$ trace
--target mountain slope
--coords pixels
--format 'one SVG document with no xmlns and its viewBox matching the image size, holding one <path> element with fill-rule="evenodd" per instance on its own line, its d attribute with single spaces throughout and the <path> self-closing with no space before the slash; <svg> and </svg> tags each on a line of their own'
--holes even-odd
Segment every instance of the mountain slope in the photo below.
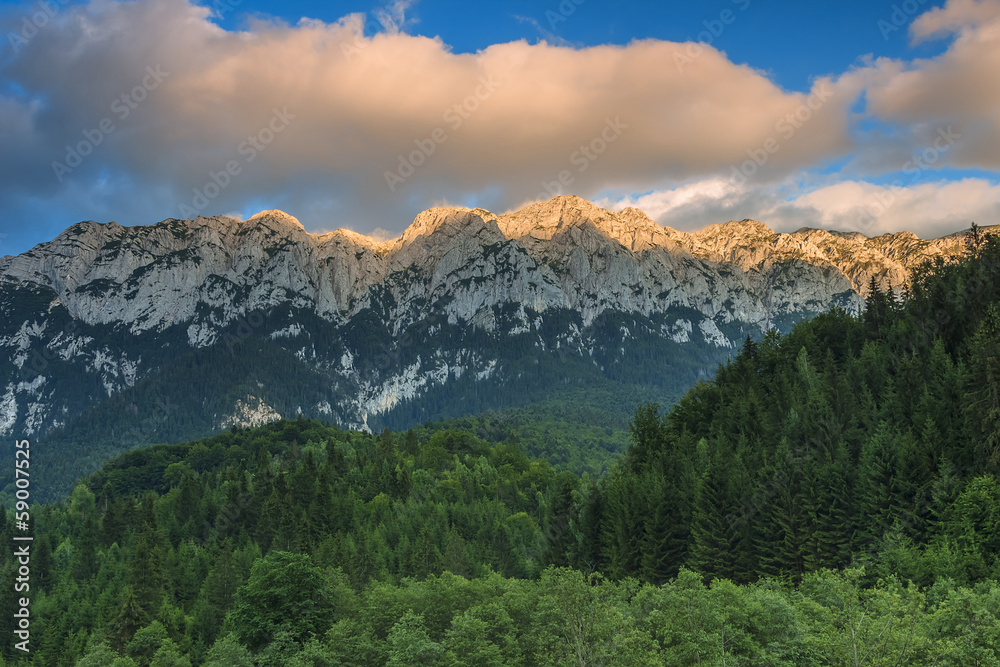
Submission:
<svg viewBox="0 0 1000 667">
<path fill-rule="evenodd" d="M 243 222 L 226 217 L 168 220 L 142 228 L 85 222 L 20 256 L 0 258 L 0 350 L 0 435 L 50 439 L 49 450 L 69 467 L 84 454 L 61 456 L 67 450 L 86 452 L 86 470 L 113 453 L 148 442 L 181 440 L 300 413 L 346 425 L 378 429 L 530 403 L 584 387 L 639 387 L 649 399 L 669 401 L 730 356 L 745 339 L 835 306 L 859 309 L 861 288 L 871 280 L 898 288 L 921 261 L 960 254 L 964 240 L 957 236 L 925 242 L 906 232 L 877 238 L 812 230 L 778 235 L 758 221 L 731 222 L 689 234 L 658 225 L 635 208 L 613 213 L 575 197 L 559 197 L 499 216 L 481 209 L 437 208 L 422 212 L 398 239 L 380 243 L 345 229 L 316 236 L 281 211 L 265 211 Z"/>
</svg>

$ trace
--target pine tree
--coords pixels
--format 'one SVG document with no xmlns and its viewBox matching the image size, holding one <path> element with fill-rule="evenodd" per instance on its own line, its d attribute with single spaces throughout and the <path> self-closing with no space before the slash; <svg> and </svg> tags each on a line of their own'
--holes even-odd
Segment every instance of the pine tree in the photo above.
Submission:
<svg viewBox="0 0 1000 667">
<path fill-rule="evenodd" d="M 584 490 L 580 520 L 580 529 L 577 542 L 573 549 L 571 561 L 573 567 L 588 573 L 604 569 L 602 538 L 602 526 L 604 502 L 601 485 L 591 482 L 590 486 Z"/>
<path fill-rule="evenodd" d="M 149 492 L 143 499 L 140 510 L 140 523 L 132 543 L 132 553 L 128 581 L 137 603 L 148 617 L 154 617 L 159 608 L 162 599 L 164 584 L 163 557 L 163 547 L 156 515 L 155 496 Z"/>
<path fill-rule="evenodd" d="M 97 501 L 97 510 L 99 515 L 100 531 L 100 544 L 105 547 L 109 546 L 120 539 L 126 523 L 125 518 L 121 509 L 123 505 L 119 503 L 118 499 L 110 482 L 105 482 Z"/>
<path fill-rule="evenodd" d="M 91 516 L 86 518 L 83 529 L 74 542 L 73 561 L 71 565 L 71 576 L 74 580 L 82 582 L 88 580 L 96 571 L 97 560 L 96 556 L 97 536 L 97 527 L 95 519 Z"/>
<path fill-rule="evenodd" d="M 307 536 L 303 532 L 303 528 L 306 523 L 303 510 L 295 504 L 290 493 L 286 493 L 284 500 L 281 504 L 280 515 L 274 537 L 270 548 L 282 551 L 296 552 L 302 549 Z"/>
<path fill-rule="evenodd" d="M 984 235 L 981 228 L 976 222 L 972 222 L 968 233 L 965 240 L 966 250 L 968 255 L 973 258 L 978 258 L 982 250 L 984 239 Z"/>
<path fill-rule="evenodd" d="M 687 554 L 688 533 L 686 527 L 690 519 L 684 507 L 684 503 L 679 490 L 672 481 L 661 477 L 658 484 L 651 481 L 652 487 L 650 491 L 651 511 L 647 511 L 642 546 L 642 556 L 641 575 L 644 580 L 657 584 L 662 584 L 676 576 Z"/>
<path fill-rule="evenodd" d="M 32 573 L 34 582 L 39 589 L 52 593 L 51 587 L 57 582 L 57 565 L 53 557 L 50 538 L 48 534 L 43 534 L 37 538 L 31 557 Z"/>
<path fill-rule="evenodd" d="M 895 528 L 901 516 L 902 501 L 897 478 L 897 463 L 896 440 L 889 424 L 883 421 L 863 445 L 859 465 L 858 486 L 856 496 L 858 501 L 854 550 L 871 551 L 876 550 L 887 532 Z"/>
<path fill-rule="evenodd" d="M 261 508 L 260 516 L 257 522 L 255 538 L 263 550 L 269 550 L 282 517 L 282 504 L 276 487 L 272 486 L 271 491 Z"/>
<path fill-rule="evenodd" d="M 692 569 L 707 577 L 734 578 L 739 568 L 737 564 L 739 533 L 735 528 L 733 520 L 735 505 L 728 502 L 726 487 L 728 480 L 727 470 L 720 460 L 721 456 L 717 453 L 710 452 L 708 443 L 703 439 L 698 446 L 699 467 L 702 471 L 696 481 L 691 530 L 691 547 L 688 561 Z"/>
<path fill-rule="evenodd" d="M 641 564 L 641 542 L 643 526 L 641 510 L 639 504 L 642 499 L 638 492 L 638 479 L 635 474 L 627 471 L 620 471 L 606 479 L 603 497 L 603 506 L 601 514 L 601 544 L 603 548 L 602 559 L 607 564 L 607 573 L 614 578 L 634 576 L 640 572 Z"/>
<path fill-rule="evenodd" d="M 144 605 L 131 586 L 127 586 L 122 597 L 119 613 L 108 628 L 108 633 L 113 647 L 120 653 L 131 640 L 137 631 L 149 624 L 150 616 Z"/>
<path fill-rule="evenodd" d="M 1000 316 L 995 305 L 991 304 L 984 319 L 969 344 L 970 363 L 966 393 L 966 412 L 974 438 L 977 463 L 994 472 L 1000 470 Z"/>
<path fill-rule="evenodd" d="M 649 462 L 658 454 L 661 447 L 661 419 L 659 413 L 659 404 L 646 404 L 638 408 L 630 425 L 630 435 L 632 444 L 628 451 L 631 466 L 638 466 Z"/>
<path fill-rule="evenodd" d="M 466 552 L 467 544 L 454 524 L 452 524 L 444 548 L 442 555 L 442 566 L 444 570 L 460 576 L 470 576 L 473 574 L 469 559 Z"/>
<path fill-rule="evenodd" d="M 783 438 L 776 452 L 774 475 L 763 519 L 769 530 L 761 536 L 764 541 L 758 545 L 760 552 L 759 560 L 762 571 L 773 576 L 789 577 L 794 583 L 799 583 L 806 570 L 810 542 L 813 541 L 813 528 L 809 510 L 817 511 L 817 504 L 808 497 L 808 492 L 803 488 L 806 475 L 805 468 L 811 466 L 811 460 L 803 455 L 794 456 L 787 439 Z"/>
<path fill-rule="evenodd" d="M 548 565 L 563 567 L 568 566 L 568 555 L 571 547 L 575 540 L 572 525 L 575 511 L 574 494 L 576 485 L 572 475 L 563 474 L 553 502 L 544 519 L 544 532 L 547 546 L 542 560 Z"/>
<path fill-rule="evenodd" d="M 885 336 L 889 322 L 893 304 L 890 296 L 882 292 L 873 273 L 869 283 L 865 303 L 864 321 L 870 339 L 879 339 Z"/>
<path fill-rule="evenodd" d="M 850 562 L 852 533 L 851 475 L 852 465 L 848 446 L 842 442 L 838 445 L 833 461 L 823 469 L 817 482 L 814 540 L 816 557 L 814 561 L 808 564 L 810 570 L 825 568 L 839 569 L 847 566 Z"/>
<path fill-rule="evenodd" d="M 236 593 L 244 578 L 238 568 L 229 538 L 222 540 L 214 556 L 212 565 L 202 587 L 199 600 L 203 605 L 198 625 L 201 635 L 207 646 L 214 641 L 228 611 L 231 607 Z"/>
<path fill-rule="evenodd" d="M 422 579 L 429 575 L 438 572 L 440 568 L 441 555 L 435 544 L 429 524 L 424 522 L 413 545 L 412 553 L 409 564 L 410 575 Z"/>
<path fill-rule="evenodd" d="M 407 431 L 405 436 L 403 450 L 406 455 L 411 456 L 415 456 L 419 454 L 419 443 L 417 437 L 412 428 Z"/>
</svg>

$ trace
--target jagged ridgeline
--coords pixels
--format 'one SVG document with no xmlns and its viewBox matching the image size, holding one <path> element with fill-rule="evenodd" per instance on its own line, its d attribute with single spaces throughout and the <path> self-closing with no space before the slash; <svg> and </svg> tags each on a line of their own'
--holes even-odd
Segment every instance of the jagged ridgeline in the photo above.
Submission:
<svg viewBox="0 0 1000 667">
<path fill-rule="evenodd" d="M 347 427 L 404 428 L 416 423 L 546 401 L 552 404 L 579 399 L 581 389 L 603 397 L 590 403 L 628 406 L 611 419 L 624 424 L 637 400 L 669 402 L 735 352 L 743 340 L 835 306 L 856 310 L 871 278 L 884 288 L 903 285 L 912 267 L 930 257 L 952 257 L 962 249 L 958 237 L 925 242 L 906 232 L 877 238 L 810 230 L 778 235 L 756 221 L 732 222 L 689 234 L 658 225 L 636 209 L 611 212 L 574 197 L 561 197 L 501 216 L 479 209 L 432 209 L 421 214 L 399 239 L 382 243 L 345 230 L 319 236 L 307 233 L 294 217 L 272 210 L 243 221 L 217 216 L 128 228 L 113 224 L 81 223 L 21 256 L 0 258 L 0 431 L 8 451 L 14 436 L 37 440 L 38 492 L 53 498 L 68 491 L 74 479 L 115 454 L 147 443 L 176 442 L 301 414 Z"/>
<path fill-rule="evenodd" d="M 531 459 L 514 443 L 474 435 L 497 427 L 487 419 L 375 435 L 299 419 L 228 432 L 193 443 L 149 447 L 121 455 L 78 484 L 69 498 L 34 509 L 32 664 L 245 666 L 258 665 L 689 665 L 693 664 L 840 665 L 868 656 L 873 664 L 992 664 L 1000 660 L 1000 537 L 1000 242 L 970 242 L 965 261 L 920 268 L 905 302 L 874 287 L 862 315 L 835 310 L 744 345 L 736 358 L 666 411 L 647 405 L 634 412 L 629 451 L 597 482 Z M 1 551 L 4 604 L 13 606 L 15 562 Z M 5 516 L 0 540 L 11 540 L 12 522 Z"/>
</svg>

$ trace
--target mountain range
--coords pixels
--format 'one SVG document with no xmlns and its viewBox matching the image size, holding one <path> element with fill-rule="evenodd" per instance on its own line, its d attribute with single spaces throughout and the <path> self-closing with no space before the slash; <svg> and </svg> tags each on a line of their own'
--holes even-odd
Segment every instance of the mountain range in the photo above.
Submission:
<svg viewBox="0 0 1000 667">
<path fill-rule="evenodd" d="M 243 222 L 230 217 L 202 217 L 133 227 L 84 221 L 20 256 L 0 258 L 0 262 L 0 435 L 40 439 L 79 476 L 108 456 L 145 443 L 178 441 L 301 414 L 348 426 L 377 429 L 513 406 L 580 391 L 627 392 L 668 402 L 739 349 L 747 335 L 758 338 L 770 328 L 786 330 L 797 320 L 836 307 L 857 311 L 872 279 L 883 290 L 902 288 L 916 265 L 963 253 L 964 233 L 925 241 L 906 231 L 877 237 L 813 229 L 780 234 L 753 220 L 726 222 L 690 234 L 662 226 L 634 207 L 612 212 L 571 195 L 500 215 L 481 209 L 435 208 L 421 213 L 399 238 L 383 242 L 343 229 L 320 235 L 309 233 L 293 216 L 266 210 Z"/>
</svg>

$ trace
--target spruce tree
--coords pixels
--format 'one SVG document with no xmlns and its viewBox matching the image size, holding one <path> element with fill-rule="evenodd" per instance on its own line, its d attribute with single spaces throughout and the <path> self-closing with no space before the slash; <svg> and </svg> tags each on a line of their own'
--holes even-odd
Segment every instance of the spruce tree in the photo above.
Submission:
<svg viewBox="0 0 1000 667">
<path fill-rule="evenodd" d="M 147 492 L 142 501 L 140 511 L 140 522 L 134 538 L 128 580 L 136 602 L 148 617 L 154 617 L 159 609 L 164 589 L 164 549 L 157 519 L 155 495 Z"/>
<path fill-rule="evenodd" d="M 728 501 L 726 488 L 728 480 L 727 469 L 719 454 L 710 452 L 710 445 L 703 439 L 698 446 L 699 467 L 701 471 L 696 482 L 691 529 L 691 547 L 688 559 L 690 567 L 707 577 L 733 578 L 737 574 L 738 539 L 740 535 L 734 521 L 736 505 Z"/>
<path fill-rule="evenodd" d="M 966 392 L 966 412 L 975 444 L 974 449 L 977 463 L 994 472 L 1000 470 L 1000 315 L 995 304 L 991 304 L 984 319 L 969 344 L 969 370 Z"/>
<path fill-rule="evenodd" d="M 870 552 L 877 550 L 885 534 L 896 526 L 902 515 L 902 501 L 899 485 L 897 465 L 896 439 L 893 430 L 884 420 L 862 446 L 856 495 L 858 501 L 854 550 Z"/>
</svg>

